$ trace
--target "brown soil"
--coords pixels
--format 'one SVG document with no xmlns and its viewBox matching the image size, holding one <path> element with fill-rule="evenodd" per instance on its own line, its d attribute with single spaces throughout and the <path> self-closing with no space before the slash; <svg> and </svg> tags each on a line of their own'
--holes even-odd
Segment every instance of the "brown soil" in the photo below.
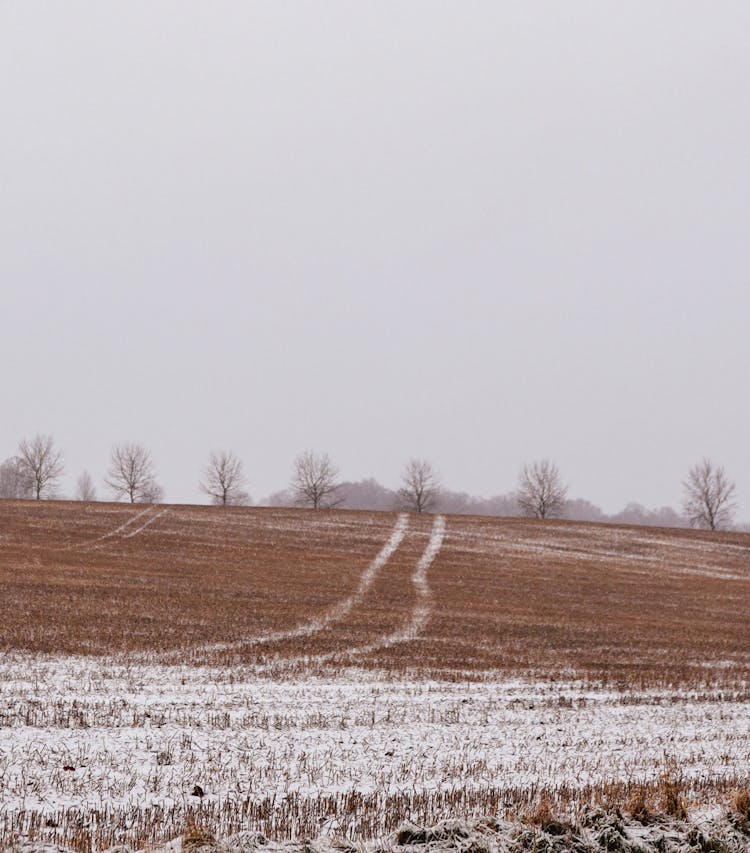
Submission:
<svg viewBox="0 0 750 853">
<path fill-rule="evenodd" d="M 586 524 L 572 522 L 448 517 L 444 545 L 427 572 L 433 600 L 430 619 L 420 638 L 352 657 L 346 650 L 371 643 L 407 624 L 417 597 L 411 576 L 430 535 L 432 516 L 412 516 L 402 544 L 382 569 L 362 602 L 321 632 L 262 643 L 240 643 L 245 638 L 289 630 L 322 616 L 356 590 L 360 576 L 390 537 L 397 515 L 385 513 L 179 506 L 147 508 L 122 504 L 0 501 L 0 650 L 96 654 L 141 652 L 171 660 L 281 663 L 304 656 L 325 656 L 325 668 L 354 665 L 463 677 L 494 670 L 523 674 L 576 675 L 622 684 L 738 684 L 750 674 L 750 535 Z M 230 650 L 207 650 L 220 643 L 235 643 Z"/>
</svg>

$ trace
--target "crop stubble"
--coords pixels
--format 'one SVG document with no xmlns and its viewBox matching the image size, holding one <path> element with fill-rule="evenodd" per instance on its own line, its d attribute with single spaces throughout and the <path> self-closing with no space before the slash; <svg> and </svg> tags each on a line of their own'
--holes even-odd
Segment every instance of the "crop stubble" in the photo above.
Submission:
<svg viewBox="0 0 750 853">
<path fill-rule="evenodd" d="M 379 570 L 365 596 L 340 619 L 329 619 L 323 630 L 263 643 L 257 638 L 294 629 L 330 614 L 339 602 L 355 594 L 360 577 L 392 532 L 398 516 L 385 513 L 173 506 L 147 509 L 115 504 L 1 502 L 0 507 L 0 648 L 51 653 L 139 653 L 187 663 L 238 662 L 305 668 L 305 662 L 330 669 L 347 662 L 366 668 L 459 677 L 493 671 L 509 674 L 579 676 L 605 682 L 647 684 L 744 681 L 750 668 L 746 636 L 750 609 L 750 535 L 610 526 L 569 522 L 449 517 L 444 541 L 427 572 L 433 607 L 421 637 L 348 659 L 347 649 L 373 643 L 407 623 L 417 598 L 411 575 L 429 539 L 433 517 L 412 516 L 400 545 Z"/>
<path fill-rule="evenodd" d="M 678 761 L 689 803 L 714 802 L 748 781 L 748 617 L 750 613 L 750 535 L 449 516 L 442 540 L 433 517 L 410 516 L 402 537 L 396 513 L 58 503 L 0 502 L 0 631 L 2 711 L 0 721 L 9 749 L 0 748 L 0 776 L 9 805 L 0 819 L 0 844 L 33 835 L 86 850 L 122 841 L 137 844 L 170 838 L 192 819 L 221 834 L 252 826 L 275 838 L 301 837 L 327 826 L 352 838 L 379 837 L 406 818 L 425 821 L 530 808 L 542 795 L 563 810 L 594 803 L 622 806 L 638 789 L 655 798 L 665 758 Z M 416 624 L 421 628 L 414 639 L 387 643 Z M 207 790 L 205 800 L 190 793 L 199 780 Z M 376 559 L 390 540 L 399 546 Z"/>
</svg>

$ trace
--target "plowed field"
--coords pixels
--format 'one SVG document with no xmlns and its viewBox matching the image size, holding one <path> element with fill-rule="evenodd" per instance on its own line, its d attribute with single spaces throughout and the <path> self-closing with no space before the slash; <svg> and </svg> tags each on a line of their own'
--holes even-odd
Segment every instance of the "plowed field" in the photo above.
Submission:
<svg viewBox="0 0 750 853">
<path fill-rule="evenodd" d="M 0 501 L 0 650 L 64 654 L 129 655 L 153 663 L 252 664 L 272 672 L 334 671 L 350 666 L 463 679 L 491 671 L 538 677 L 578 677 L 636 686 L 741 681 L 750 674 L 750 535 L 611 526 L 563 522 L 330 511 Z"/>
</svg>

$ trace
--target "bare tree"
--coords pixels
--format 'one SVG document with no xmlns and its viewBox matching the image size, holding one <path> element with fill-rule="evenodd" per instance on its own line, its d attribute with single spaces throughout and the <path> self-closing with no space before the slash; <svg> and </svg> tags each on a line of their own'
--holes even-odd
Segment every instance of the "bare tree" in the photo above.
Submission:
<svg viewBox="0 0 750 853">
<path fill-rule="evenodd" d="M 344 482 L 339 485 L 338 494 L 341 500 L 340 505 L 349 509 L 364 510 L 387 511 L 392 510 L 397 502 L 397 495 L 394 491 L 383 486 L 371 477 L 357 482 Z"/>
<path fill-rule="evenodd" d="M 241 505 L 247 503 L 249 495 L 243 488 L 246 483 L 242 462 L 232 451 L 211 452 L 211 453 L 200 484 L 201 491 L 210 496 L 214 505 Z"/>
<path fill-rule="evenodd" d="M 33 486 L 28 474 L 19 457 L 10 457 L 0 464 L 0 498 L 15 499 L 29 499 L 33 497 Z"/>
<path fill-rule="evenodd" d="M 23 439 L 19 444 L 18 461 L 22 471 L 31 485 L 32 495 L 38 500 L 53 489 L 63 472 L 62 455 L 55 447 L 51 436 L 38 434 L 33 439 Z"/>
<path fill-rule="evenodd" d="M 297 504 L 314 508 L 329 508 L 340 503 L 336 496 L 338 485 L 338 471 L 327 454 L 317 454 L 307 450 L 295 459 L 293 475 L 290 486 Z"/>
<path fill-rule="evenodd" d="M 291 488 L 287 488 L 274 492 L 260 502 L 261 506 L 276 507 L 293 507 L 297 503 L 295 495 Z"/>
<path fill-rule="evenodd" d="M 542 519 L 561 516 L 564 510 L 567 494 L 567 486 L 563 483 L 556 465 L 547 458 L 524 466 L 520 474 L 517 495 L 517 503 L 525 515 Z"/>
<path fill-rule="evenodd" d="M 431 464 L 427 460 L 411 458 L 407 463 L 402 476 L 402 486 L 398 491 L 399 503 L 403 509 L 411 512 L 422 513 L 433 511 L 439 498 L 440 486 L 438 478 Z"/>
<path fill-rule="evenodd" d="M 160 503 L 163 499 L 165 495 L 164 488 L 154 480 L 144 485 L 141 491 L 139 502 L 153 504 Z"/>
<path fill-rule="evenodd" d="M 95 501 L 97 497 L 96 490 L 93 480 L 88 471 L 84 471 L 79 477 L 76 484 L 75 500 L 87 502 Z"/>
<path fill-rule="evenodd" d="M 715 467 L 709 459 L 705 458 L 691 468 L 686 479 L 683 483 L 683 511 L 689 523 L 693 527 L 715 530 L 731 527 L 736 509 L 736 486 L 727 476 L 722 466 Z"/>
<path fill-rule="evenodd" d="M 150 454 L 143 445 L 129 443 L 114 446 L 111 452 L 111 460 L 105 481 L 114 494 L 116 498 L 127 497 L 131 503 L 155 503 L 161 500 L 164 494 L 162 487 L 157 483 L 153 464 Z"/>
</svg>

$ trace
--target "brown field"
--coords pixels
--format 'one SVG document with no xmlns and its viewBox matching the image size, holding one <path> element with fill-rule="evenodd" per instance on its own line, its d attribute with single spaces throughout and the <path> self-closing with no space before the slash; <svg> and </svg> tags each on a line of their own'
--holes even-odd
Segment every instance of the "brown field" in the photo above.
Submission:
<svg viewBox="0 0 750 853">
<path fill-rule="evenodd" d="M 450 817 L 467 822 L 498 815 L 525 827 L 528 814 L 585 816 L 590 808 L 677 817 L 727 805 L 750 786 L 750 644 L 750 535 L 539 521 L 336 511 L 0 501 L 0 849 L 40 841 L 90 853 L 120 843 L 137 848 L 175 839 L 225 838 L 243 830 L 281 841 L 329 836 L 344 850 L 345 840 L 382 839 L 408 820 L 425 826 Z"/>
<path fill-rule="evenodd" d="M 390 671 L 464 678 L 488 672 L 584 678 L 616 684 L 642 685 L 739 684 L 750 675 L 750 534 L 609 526 L 558 521 L 447 517 L 444 541 L 426 571 L 427 593 L 412 578 L 431 535 L 433 516 L 410 516 L 403 539 L 362 596 L 355 595 L 364 572 L 392 535 L 397 514 L 306 510 L 1 501 L 0 506 L 0 650 L 101 655 L 140 653 L 152 661 L 210 663 L 239 661 L 290 670 L 335 669 L 351 665 Z M 421 601 L 425 619 L 411 637 L 398 636 L 412 621 Z M 321 630 L 304 629 L 316 619 L 325 619 Z M 341 602 L 352 596 L 350 608 L 340 611 Z"/>
</svg>

